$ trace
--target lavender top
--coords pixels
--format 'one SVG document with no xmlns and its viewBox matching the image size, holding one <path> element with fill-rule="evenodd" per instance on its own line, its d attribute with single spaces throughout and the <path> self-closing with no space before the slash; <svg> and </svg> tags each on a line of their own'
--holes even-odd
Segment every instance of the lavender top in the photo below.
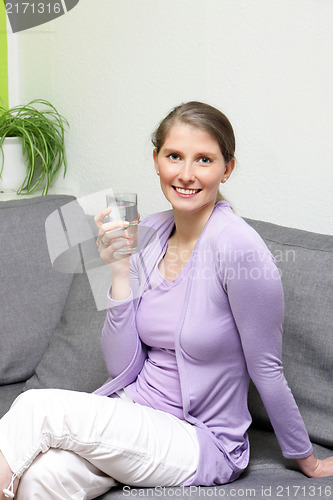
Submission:
<svg viewBox="0 0 333 500">
<path fill-rule="evenodd" d="M 156 408 L 170 413 L 183 420 L 184 418 L 181 389 L 175 349 L 175 334 L 180 319 L 179 297 L 183 297 L 186 292 L 186 273 L 182 273 L 177 279 L 171 282 L 166 281 L 159 272 L 157 262 L 151 278 L 152 289 L 148 290 L 143 296 L 136 314 L 136 325 L 140 339 L 149 347 L 144 365 L 136 380 L 126 388 L 126 392 L 135 402 Z"/>
<path fill-rule="evenodd" d="M 200 456 L 196 475 L 185 485 L 208 485 L 221 484 L 236 479 L 247 466 L 249 458 L 249 445 L 247 431 L 252 419 L 247 407 L 247 395 L 250 376 L 256 386 L 265 406 L 284 456 L 288 458 L 302 458 L 311 454 L 312 447 L 301 416 L 284 376 L 281 358 L 282 346 L 282 328 L 284 309 L 283 291 L 279 273 L 272 255 L 256 231 L 232 211 L 230 204 L 223 201 L 217 203 L 184 269 L 173 283 L 172 293 L 177 305 L 167 313 L 173 316 L 177 327 L 174 333 L 175 358 L 178 369 L 184 419 L 196 427 L 200 448 Z M 102 335 L 104 357 L 112 380 L 95 392 L 101 395 L 110 395 L 134 382 L 144 373 L 148 352 L 147 346 L 140 338 L 137 327 L 140 323 L 140 305 L 147 291 L 155 290 L 155 298 L 160 298 L 158 287 L 154 281 L 154 269 L 161 258 L 174 225 L 173 211 L 167 211 L 150 216 L 141 224 L 154 230 L 157 236 L 153 239 L 148 235 L 142 250 L 131 258 L 130 280 L 132 293 L 127 300 L 117 302 L 111 299 Z M 151 313 L 158 327 L 163 320 Z M 174 389 L 174 379 L 169 387 Z M 180 411 L 176 403 L 174 411 Z"/>
</svg>

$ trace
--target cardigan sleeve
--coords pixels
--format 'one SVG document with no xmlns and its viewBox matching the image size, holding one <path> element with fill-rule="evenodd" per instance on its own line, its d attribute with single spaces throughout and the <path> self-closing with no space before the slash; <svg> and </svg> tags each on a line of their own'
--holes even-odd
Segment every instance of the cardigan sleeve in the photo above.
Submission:
<svg viewBox="0 0 333 500">
<path fill-rule="evenodd" d="M 108 299 L 108 308 L 106 317 L 102 332 L 102 347 L 104 359 L 107 367 L 108 372 L 111 378 L 114 378 L 124 371 L 130 364 L 134 357 L 138 355 L 143 359 L 145 356 L 145 349 L 140 340 L 136 326 L 135 315 L 138 297 L 139 279 L 139 275 L 136 263 L 136 259 L 131 258 L 130 271 L 130 281 L 131 295 L 125 300 L 121 301 L 117 301 L 111 298 L 111 290 Z"/>
<path fill-rule="evenodd" d="M 237 240 L 236 245 L 230 244 L 228 256 L 224 256 L 222 277 L 223 287 L 227 294 L 232 314 L 238 330 L 248 372 L 260 395 L 268 414 L 283 453 L 286 458 L 302 458 L 311 454 L 312 446 L 303 421 L 293 396 L 284 375 L 282 360 L 282 340 L 284 312 L 284 300 L 282 284 L 279 272 L 273 257 L 259 235 L 246 237 L 246 231 L 241 240 Z"/>
</svg>

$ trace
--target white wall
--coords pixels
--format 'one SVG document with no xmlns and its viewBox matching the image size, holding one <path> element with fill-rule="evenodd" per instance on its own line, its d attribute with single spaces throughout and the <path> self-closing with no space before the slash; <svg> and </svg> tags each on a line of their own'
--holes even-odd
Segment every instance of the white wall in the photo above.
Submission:
<svg viewBox="0 0 333 500">
<path fill-rule="evenodd" d="M 40 97 L 51 100 L 70 121 L 71 128 L 67 138 L 69 171 L 65 180 L 58 178 L 56 186 L 58 191 L 65 189 L 82 196 L 105 188 L 138 191 L 141 216 L 169 207 L 161 194 L 151 158 L 150 136 L 158 122 L 171 108 L 181 102 L 195 99 L 205 101 L 223 110 L 232 122 L 236 133 L 238 165 L 231 178 L 223 187 L 225 196 L 240 215 L 319 232 L 333 234 L 333 28 L 333 0 L 123 0 L 80 0 L 79 4 L 66 15 L 41 27 L 9 36 L 10 53 L 14 54 L 12 65 L 15 83 L 11 86 L 10 102 L 23 102 Z"/>
</svg>

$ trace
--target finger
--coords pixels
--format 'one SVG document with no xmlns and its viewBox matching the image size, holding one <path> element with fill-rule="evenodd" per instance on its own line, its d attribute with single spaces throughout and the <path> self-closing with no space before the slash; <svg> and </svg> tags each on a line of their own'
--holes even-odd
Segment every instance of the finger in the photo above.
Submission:
<svg viewBox="0 0 333 500">
<path fill-rule="evenodd" d="M 98 250 L 102 258 L 109 263 L 111 263 L 126 257 L 126 254 L 117 254 L 116 252 L 121 249 L 128 249 L 129 247 L 128 241 L 124 238 L 119 238 L 111 243 L 105 245 L 101 242 L 100 246 L 99 246 Z"/>
<path fill-rule="evenodd" d="M 126 248 L 127 249 L 129 248 L 129 244 L 127 239 L 125 238 L 120 238 L 116 241 L 112 242 L 110 246 L 110 249 L 111 247 L 113 253 L 118 251 L 118 250 Z"/>
<path fill-rule="evenodd" d="M 131 224 L 127 221 L 110 221 L 112 222 L 108 222 L 101 225 L 100 230 L 104 232 L 109 232 L 113 231 L 117 229 L 122 230 L 128 227 Z"/>
<path fill-rule="evenodd" d="M 97 248 L 98 247 L 104 246 L 104 247 L 108 246 L 110 242 L 109 241 L 107 238 L 107 233 L 104 231 L 103 231 L 100 229 L 97 236 L 96 241 Z"/>
<path fill-rule="evenodd" d="M 123 234 L 126 227 L 128 227 L 129 223 L 121 221 L 112 221 L 114 222 L 104 223 L 100 226 L 98 233 L 96 243 L 99 244 L 102 238 L 106 235 L 110 238 L 115 237 L 117 237 Z"/>
<path fill-rule="evenodd" d="M 96 242 L 97 246 L 108 247 L 115 243 L 115 242 L 119 242 L 123 244 L 128 244 L 129 236 L 122 230 L 114 231 L 105 233 L 101 232 Z"/>
<path fill-rule="evenodd" d="M 104 236 L 99 236 L 96 241 L 96 245 L 97 245 L 99 251 L 100 251 L 104 248 L 107 248 L 109 246 L 109 242 L 104 238 L 102 237 Z"/>
<path fill-rule="evenodd" d="M 111 213 L 112 209 L 113 208 L 108 207 L 99 212 L 94 218 L 94 221 L 98 228 L 100 228 L 100 227 L 104 222 L 105 217 Z"/>
</svg>

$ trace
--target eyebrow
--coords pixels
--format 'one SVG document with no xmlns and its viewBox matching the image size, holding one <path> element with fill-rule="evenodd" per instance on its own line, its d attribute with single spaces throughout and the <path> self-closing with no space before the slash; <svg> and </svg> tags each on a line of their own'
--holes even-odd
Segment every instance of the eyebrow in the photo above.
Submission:
<svg viewBox="0 0 333 500">
<path fill-rule="evenodd" d="M 198 156 L 205 157 L 210 157 L 214 159 L 218 156 L 217 155 L 211 152 L 200 152 L 196 155 Z"/>
</svg>

